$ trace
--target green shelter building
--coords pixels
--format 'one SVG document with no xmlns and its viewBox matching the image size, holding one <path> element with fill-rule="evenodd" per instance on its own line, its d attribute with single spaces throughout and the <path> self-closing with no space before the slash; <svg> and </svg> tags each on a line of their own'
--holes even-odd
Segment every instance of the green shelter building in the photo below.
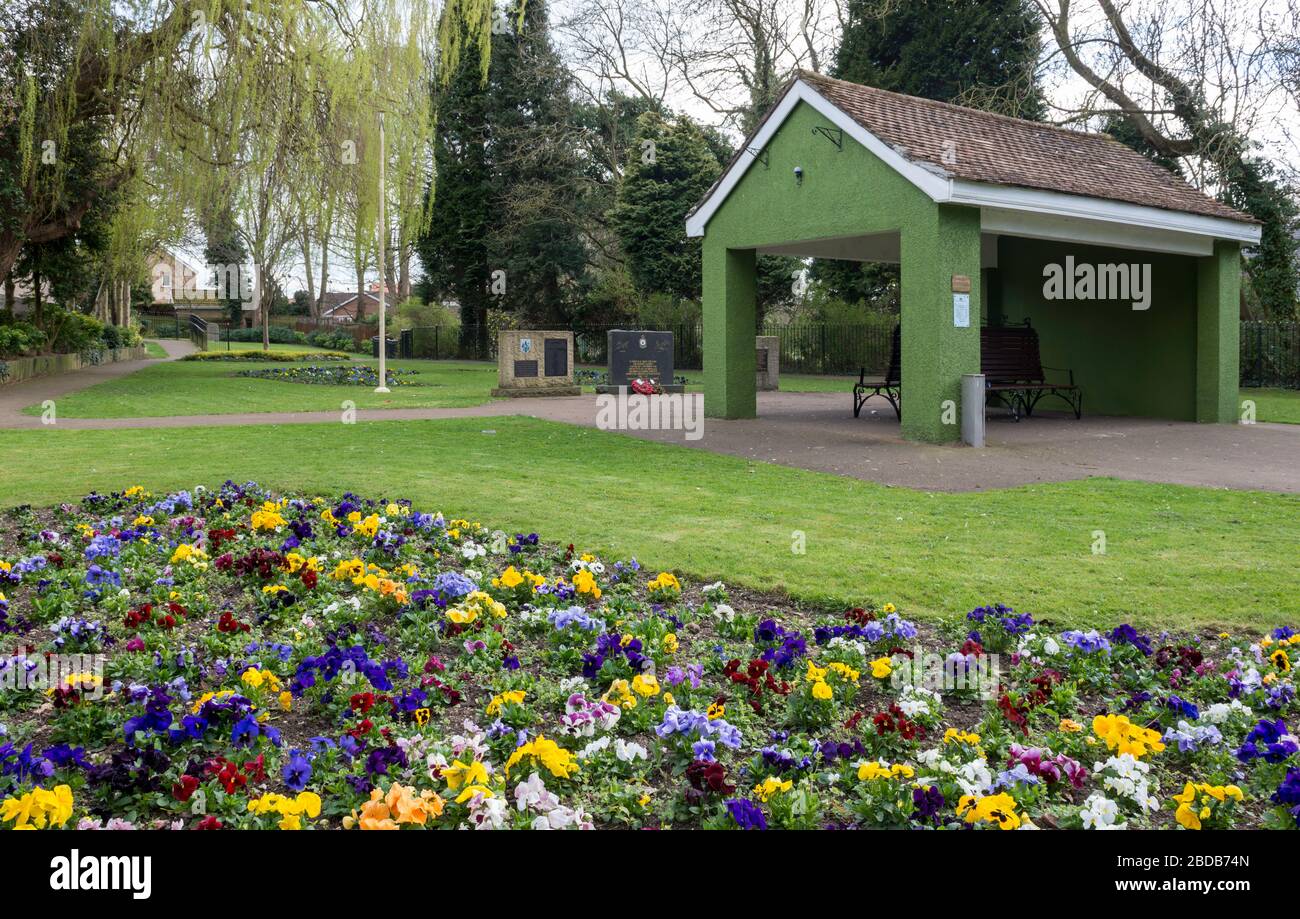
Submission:
<svg viewBox="0 0 1300 919">
<path fill-rule="evenodd" d="M 1072 369 L 1089 413 L 1225 423 L 1237 420 L 1240 250 L 1260 241 L 1258 222 L 1197 190 L 1169 171 L 1106 135 L 1082 133 L 799 72 L 686 222 L 688 235 L 702 238 L 706 414 L 741 419 L 756 416 L 755 345 L 756 255 L 767 254 L 900 264 L 902 432 L 906 438 L 934 443 L 960 440 L 960 377 L 981 371 L 980 328 L 1029 323 L 1037 331 L 1043 366 Z"/>
</svg>

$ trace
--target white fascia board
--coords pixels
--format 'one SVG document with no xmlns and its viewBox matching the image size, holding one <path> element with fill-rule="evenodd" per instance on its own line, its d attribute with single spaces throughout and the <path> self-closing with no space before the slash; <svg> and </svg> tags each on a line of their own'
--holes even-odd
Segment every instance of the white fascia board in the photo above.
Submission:
<svg viewBox="0 0 1300 919">
<path fill-rule="evenodd" d="M 1047 240 L 1141 251 L 1159 252 L 1201 257 L 1213 254 L 1214 241 L 1211 237 L 1118 223 L 1112 223 L 1024 211 L 1018 211 L 981 207 L 981 229 L 986 234 Z"/>
<path fill-rule="evenodd" d="M 896 150 L 868 131 L 801 79 L 793 85 L 749 144 L 749 149 L 762 151 L 800 102 L 808 104 L 843 132 L 866 148 L 935 201 L 944 201 L 950 194 L 951 180 L 908 160 Z M 734 162 L 712 193 L 686 221 L 687 236 L 692 237 L 704 236 L 705 226 L 758 157 L 746 152 Z"/>
<path fill-rule="evenodd" d="M 968 205 L 999 210 L 1021 211 L 1138 227 L 1253 244 L 1259 243 L 1262 228 L 1258 225 L 1225 219 L 1078 195 L 1040 190 L 1002 186 L 960 180 L 952 183 L 952 195 L 947 203 Z"/>
</svg>

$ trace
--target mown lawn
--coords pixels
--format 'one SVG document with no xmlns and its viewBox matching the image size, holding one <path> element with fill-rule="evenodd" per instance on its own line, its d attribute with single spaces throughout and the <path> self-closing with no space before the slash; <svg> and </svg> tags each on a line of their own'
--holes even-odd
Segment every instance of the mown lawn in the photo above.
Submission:
<svg viewBox="0 0 1300 919">
<path fill-rule="evenodd" d="M 1256 420 L 1260 422 L 1270 422 L 1300 424 L 1300 390 L 1274 389 L 1241 389 L 1240 394 L 1241 400 L 1253 400 L 1256 404 Z"/>
<path fill-rule="evenodd" d="M 378 396 L 369 387 L 342 387 L 300 384 L 237 377 L 237 370 L 283 364 L 228 362 L 177 362 L 156 366 L 61 398 L 58 405 L 61 416 L 69 418 L 108 418 L 299 411 L 334 411 L 346 398 L 362 409 L 471 406 L 488 402 L 497 380 L 496 363 L 476 361 L 389 361 L 390 367 L 418 370 L 417 386 L 395 388 L 388 396 Z M 1242 389 L 1240 398 L 1256 401 L 1258 422 L 1300 423 L 1300 391 L 1276 389 Z M 855 377 L 785 374 L 780 382 L 783 392 L 851 392 Z M 214 350 L 250 351 L 262 349 L 258 341 L 214 344 Z M 703 372 L 683 371 L 690 392 L 703 391 Z M 272 343 L 272 350 L 323 350 L 315 347 Z M 150 343 L 150 357 L 165 356 L 159 347 Z M 25 408 L 27 414 L 40 414 L 40 405 Z M 371 358 L 358 359 L 358 363 L 375 364 Z M 594 392 L 594 386 L 584 386 L 584 392 Z"/>
<path fill-rule="evenodd" d="M 415 385 L 394 387 L 388 395 L 375 394 L 372 387 L 323 385 L 284 382 L 238 376 L 239 370 L 292 367 L 289 363 L 254 361 L 175 361 L 143 368 L 139 371 L 60 398 L 57 405 L 61 418 L 109 418 L 303 411 L 338 411 L 343 400 L 351 400 L 360 409 L 469 406 L 487 402 L 496 379 L 495 365 L 466 362 L 394 361 L 388 362 L 391 369 L 416 369 Z M 40 404 L 24 409 L 27 414 L 40 414 Z M 368 359 L 357 363 L 377 363 Z"/>
<path fill-rule="evenodd" d="M 396 387 L 386 396 L 376 395 L 370 387 L 348 387 L 292 383 L 240 377 L 238 370 L 291 366 L 276 362 L 177 361 L 152 367 L 60 398 L 58 412 L 65 418 L 111 418 L 338 410 L 343 400 L 352 400 L 359 409 L 465 407 L 491 401 L 490 391 L 498 382 L 495 362 L 390 360 L 390 368 L 416 370 L 415 385 Z M 850 378 L 788 375 L 782 381 L 786 391 L 851 391 Z M 225 342 L 212 346 L 214 351 L 261 351 L 260 342 Z M 703 391 L 702 372 L 686 372 L 691 391 Z M 271 350 L 324 350 L 308 346 L 272 343 Z M 166 355 L 157 345 L 151 345 L 150 357 Z M 40 404 L 25 408 L 26 414 L 40 414 Z M 372 358 L 358 358 L 355 363 L 377 364 Z"/>
<path fill-rule="evenodd" d="M 117 490 L 139 483 L 154 491 L 221 482 L 228 477 L 285 489 L 418 498 L 420 503 L 512 530 L 538 530 L 545 540 L 576 545 L 702 578 L 778 590 L 806 599 L 893 601 L 910 615 L 932 618 L 962 614 L 980 604 L 1001 601 L 1063 626 L 1131 621 L 1149 627 L 1248 626 L 1256 630 L 1300 621 L 1295 561 L 1300 544 L 1300 497 L 1096 479 L 971 494 L 924 493 L 633 439 L 621 435 L 520 418 L 445 421 L 141 430 L 0 432 L 0 506 L 73 501 L 92 490 Z M 1096 530 L 1105 531 L 1107 554 L 1092 554 Z M 804 555 L 792 551 L 800 532 L 807 542 Z"/>
<path fill-rule="evenodd" d="M 836 392 L 851 393 L 854 384 L 857 380 L 857 376 L 796 374 L 782 374 L 780 378 L 780 390 L 790 392 Z M 689 391 L 703 391 L 704 376 L 702 371 L 694 370 L 681 372 L 677 375 L 686 377 Z"/>
</svg>

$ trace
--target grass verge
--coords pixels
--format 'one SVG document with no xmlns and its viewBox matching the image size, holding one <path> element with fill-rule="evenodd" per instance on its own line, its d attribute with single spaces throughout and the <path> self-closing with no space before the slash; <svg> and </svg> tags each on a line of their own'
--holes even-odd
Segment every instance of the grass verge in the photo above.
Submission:
<svg viewBox="0 0 1300 919">
<path fill-rule="evenodd" d="M 911 615 L 934 619 L 998 600 L 1061 625 L 1108 624 L 1127 619 L 1149 628 L 1269 627 L 1300 618 L 1300 593 L 1295 588 L 1295 555 L 1300 536 L 1300 497 L 1097 479 L 967 494 L 922 493 L 522 417 L 415 422 L 102 431 L 0 431 L 0 505 L 72 502 L 92 490 L 120 489 L 139 482 L 154 491 L 249 479 L 280 489 L 413 497 L 456 514 L 625 557 L 635 555 L 645 564 L 812 600 L 894 602 Z M 1106 533 L 1106 554 L 1092 554 L 1096 530 Z M 800 532 L 807 551 L 796 554 Z"/>
</svg>

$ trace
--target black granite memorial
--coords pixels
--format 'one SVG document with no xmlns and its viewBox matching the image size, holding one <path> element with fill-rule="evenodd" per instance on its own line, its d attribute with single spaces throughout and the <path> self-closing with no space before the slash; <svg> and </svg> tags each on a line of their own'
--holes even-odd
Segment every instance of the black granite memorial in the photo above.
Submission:
<svg viewBox="0 0 1300 919">
<path fill-rule="evenodd" d="M 597 387 L 597 392 L 616 394 L 621 386 L 629 388 L 634 380 L 654 381 L 664 393 L 682 393 L 685 386 L 674 382 L 674 337 L 672 332 L 654 331 L 611 330 L 607 333 L 608 379 L 606 384 Z"/>
</svg>

